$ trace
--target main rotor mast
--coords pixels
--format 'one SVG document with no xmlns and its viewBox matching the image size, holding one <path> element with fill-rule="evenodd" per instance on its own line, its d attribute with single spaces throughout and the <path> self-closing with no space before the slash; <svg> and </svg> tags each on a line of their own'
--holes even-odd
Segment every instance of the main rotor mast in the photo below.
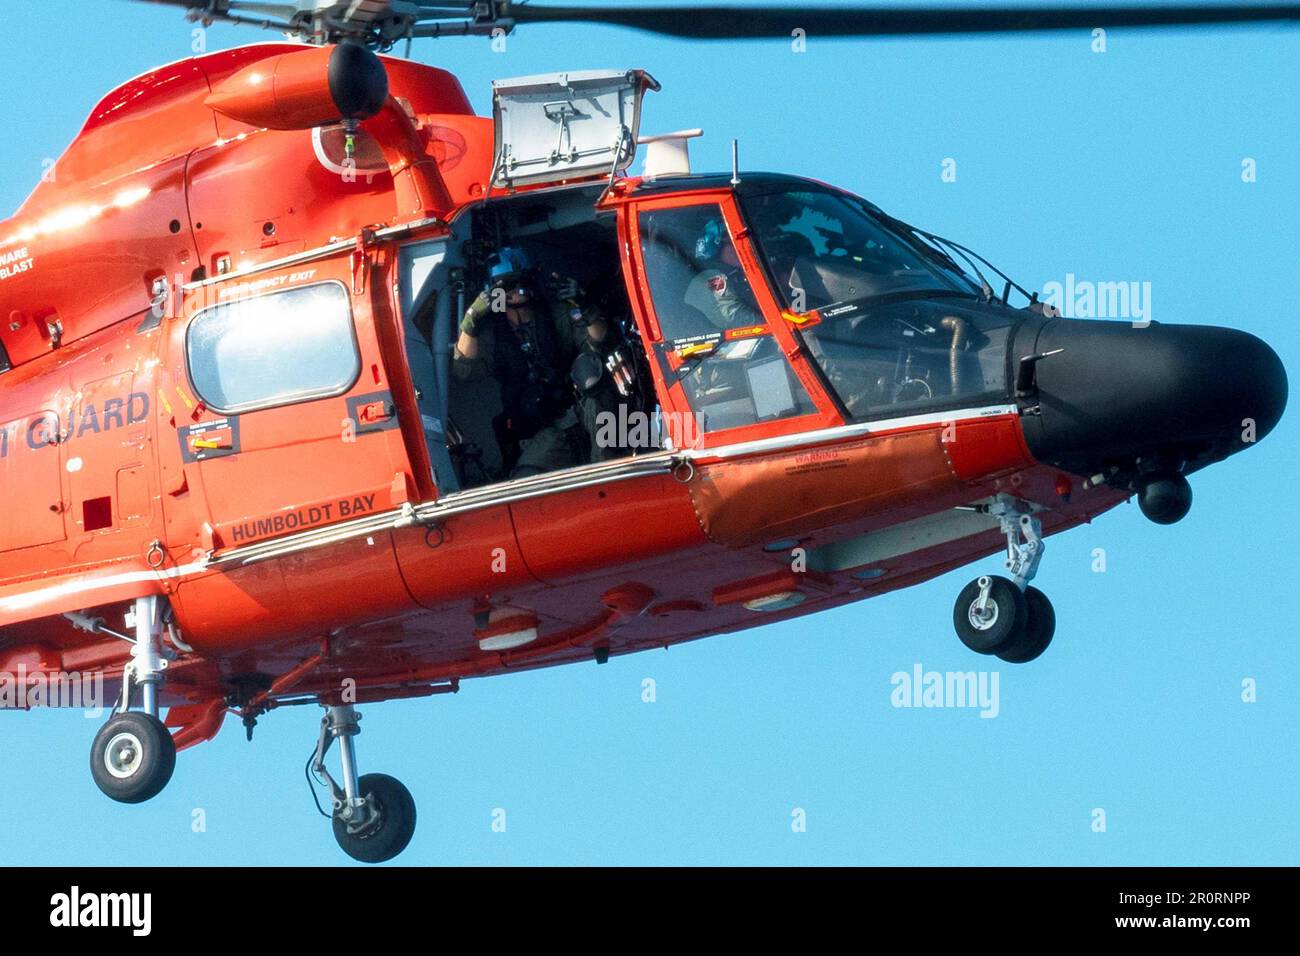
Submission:
<svg viewBox="0 0 1300 956">
<path fill-rule="evenodd" d="M 346 42 L 359 43 L 372 50 L 385 53 L 402 40 L 446 36 L 486 36 L 514 31 L 515 21 L 507 15 L 508 4 L 497 0 L 455 3 L 433 3 L 422 0 L 297 0 L 293 2 L 240 2 L 236 0 L 149 0 L 186 8 L 187 19 L 207 27 L 219 22 L 279 31 L 291 39 L 314 45 L 325 45 Z"/>
</svg>

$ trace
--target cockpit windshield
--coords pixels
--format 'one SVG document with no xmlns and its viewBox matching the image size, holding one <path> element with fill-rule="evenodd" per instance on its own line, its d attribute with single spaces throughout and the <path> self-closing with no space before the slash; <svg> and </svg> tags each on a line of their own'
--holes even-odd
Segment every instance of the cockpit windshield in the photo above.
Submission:
<svg viewBox="0 0 1300 956">
<path fill-rule="evenodd" d="M 991 300 L 984 281 L 970 278 L 942 247 L 855 198 L 811 185 L 743 195 L 745 217 L 764 257 L 776 294 L 799 327 L 798 334 L 852 420 L 879 419 L 1007 399 L 1006 348 L 1017 311 Z"/>
<path fill-rule="evenodd" d="M 800 314 L 884 296 L 925 294 L 978 296 L 979 289 L 940 253 L 910 243 L 868 214 L 863 203 L 845 195 L 809 188 L 746 196 L 742 205 L 785 307 Z"/>
</svg>

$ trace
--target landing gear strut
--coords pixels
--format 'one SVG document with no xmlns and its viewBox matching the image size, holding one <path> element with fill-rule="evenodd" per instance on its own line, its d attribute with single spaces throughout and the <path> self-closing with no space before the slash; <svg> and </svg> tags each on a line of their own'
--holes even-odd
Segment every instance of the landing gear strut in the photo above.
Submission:
<svg viewBox="0 0 1300 956">
<path fill-rule="evenodd" d="M 978 653 L 996 656 L 1009 663 L 1026 663 L 1040 656 L 1050 644 L 1055 632 L 1055 614 L 1050 602 L 1042 592 L 1028 584 L 1037 573 L 1044 549 L 1040 521 L 1035 515 L 1033 506 L 1006 495 L 1000 495 L 984 510 L 997 518 L 1007 541 L 1006 569 L 1013 577 L 983 576 L 967 585 L 959 595 L 954 610 L 954 626 L 962 643 Z"/>
<path fill-rule="evenodd" d="M 90 766 L 93 779 L 102 792 L 115 801 L 130 804 L 141 803 L 157 795 L 170 780 L 175 767 L 176 751 L 172 735 L 159 719 L 158 692 L 167 663 L 161 648 L 161 622 L 158 597 L 137 598 L 133 612 L 135 636 L 130 661 L 124 669 L 121 698 L 111 717 L 95 737 L 90 753 Z M 140 691 L 142 711 L 129 710 L 137 687 Z"/>
<path fill-rule="evenodd" d="M 360 714 L 350 705 L 327 706 L 310 768 L 318 782 L 329 789 L 331 797 L 333 830 L 336 840 L 345 853 L 361 862 L 380 863 L 394 858 L 406 848 L 414 833 L 416 822 L 416 806 L 410 793 L 404 785 L 391 776 L 376 773 L 358 777 L 353 739 L 359 732 Z M 325 756 L 335 739 L 339 744 L 342 784 L 337 783 L 325 767 Z"/>
</svg>

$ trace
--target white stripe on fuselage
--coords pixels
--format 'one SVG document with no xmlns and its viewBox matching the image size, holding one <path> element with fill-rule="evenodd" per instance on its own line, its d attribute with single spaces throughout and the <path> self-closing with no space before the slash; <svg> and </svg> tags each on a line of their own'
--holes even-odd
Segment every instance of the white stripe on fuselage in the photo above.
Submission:
<svg viewBox="0 0 1300 956">
<path fill-rule="evenodd" d="M 74 580 L 12 597 L 0 598 L 0 610 L 9 611 L 27 609 L 53 599 L 125 585 L 154 581 L 170 578 L 180 578 L 201 572 L 207 568 L 207 562 L 198 562 L 173 568 L 151 571 L 127 572 L 98 578 Z"/>
</svg>

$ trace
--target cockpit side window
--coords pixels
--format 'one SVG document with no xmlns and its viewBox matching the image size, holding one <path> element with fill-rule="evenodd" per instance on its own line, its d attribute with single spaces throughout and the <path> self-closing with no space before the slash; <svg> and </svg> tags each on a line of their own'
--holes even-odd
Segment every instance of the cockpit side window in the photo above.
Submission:
<svg viewBox="0 0 1300 956">
<path fill-rule="evenodd" d="M 3 342 L 4 341 L 0 341 L 0 373 L 9 371 L 12 367 L 12 365 Z"/>
<path fill-rule="evenodd" d="M 815 406 L 772 335 L 738 255 L 720 206 L 713 204 L 646 210 L 639 217 L 642 257 L 662 340 L 655 344 L 701 422 L 703 430 L 716 431 L 813 413 Z"/>
</svg>

